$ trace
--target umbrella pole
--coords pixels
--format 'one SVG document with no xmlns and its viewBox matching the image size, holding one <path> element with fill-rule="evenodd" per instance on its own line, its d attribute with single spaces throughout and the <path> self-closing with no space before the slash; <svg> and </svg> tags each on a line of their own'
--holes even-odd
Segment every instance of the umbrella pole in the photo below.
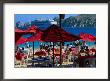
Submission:
<svg viewBox="0 0 110 81">
<path fill-rule="evenodd" d="M 54 66 L 54 41 L 53 43 L 53 68 Z"/>
<path fill-rule="evenodd" d="M 32 65 L 34 68 L 34 41 L 33 44 L 33 58 Z M 34 37 L 34 34 L 33 35 Z"/>
<path fill-rule="evenodd" d="M 61 45 L 61 41 L 60 43 L 60 66 L 62 63 L 61 64 L 62 60 L 61 50 L 62 51 Z M 60 17 L 59 23 L 61 29 L 61 18 L 62 20 L 61 16 L 62 16 L 60 13 L 59 17 L 60 15 L 59 19 Z"/>
<path fill-rule="evenodd" d="M 32 62 L 32 66 L 34 66 L 34 41 L 33 43 L 33 55 L 32 60 L 33 58 Z"/>
<path fill-rule="evenodd" d="M 34 41 L 33 43 L 33 59 L 34 61 Z M 32 62 L 32 66 L 34 66 L 34 62 L 33 60 Z"/>
<path fill-rule="evenodd" d="M 62 63 L 62 46 L 60 41 L 60 66 Z"/>
</svg>

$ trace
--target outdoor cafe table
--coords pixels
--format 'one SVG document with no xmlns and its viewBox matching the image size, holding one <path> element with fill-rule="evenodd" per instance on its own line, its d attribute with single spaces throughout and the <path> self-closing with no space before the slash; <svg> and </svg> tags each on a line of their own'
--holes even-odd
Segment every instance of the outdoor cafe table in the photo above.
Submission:
<svg viewBox="0 0 110 81">
<path fill-rule="evenodd" d="M 34 61 L 35 65 L 37 63 L 38 64 L 47 63 L 45 64 L 49 63 L 50 59 L 45 57 L 41 57 L 43 58 L 35 58 L 31 60 Z"/>
</svg>

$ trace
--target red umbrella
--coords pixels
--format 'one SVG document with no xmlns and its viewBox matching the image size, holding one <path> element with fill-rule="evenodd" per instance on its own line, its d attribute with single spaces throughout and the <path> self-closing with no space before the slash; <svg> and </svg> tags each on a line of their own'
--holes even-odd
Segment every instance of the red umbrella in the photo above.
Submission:
<svg viewBox="0 0 110 81">
<path fill-rule="evenodd" d="M 80 37 L 73 35 L 63 30 L 63 29 L 56 25 L 51 25 L 50 27 L 43 31 L 42 38 L 43 41 L 48 42 L 53 42 L 53 50 L 54 48 L 54 42 L 68 42 L 76 40 L 79 40 L 80 38 Z M 53 52 L 53 67 L 54 65 L 54 50 Z M 60 50 L 60 59 L 61 59 L 61 48 Z M 61 60 L 60 60 L 60 61 L 61 61 Z"/>
<path fill-rule="evenodd" d="M 35 33 L 40 31 L 37 26 L 33 25 L 34 26 L 29 27 L 24 31 L 26 32 L 31 32 Z"/>
<path fill-rule="evenodd" d="M 18 32 L 22 33 L 20 32 L 26 32 L 17 28 L 15 28 L 15 32 L 20 33 Z"/>
<path fill-rule="evenodd" d="M 26 42 L 27 38 L 21 37 L 16 41 L 16 45 L 21 44 Z"/>
<path fill-rule="evenodd" d="M 45 30 L 44 31 L 42 36 L 42 40 L 46 42 L 67 42 L 77 40 L 81 39 L 80 38 L 80 37 L 73 35 L 67 32 L 61 28 L 56 25 L 51 25 L 50 27 Z"/>
<path fill-rule="evenodd" d="M 41 37 L 43 33 L 43 32 L 40 31 L 38 32 L 31 37 L 30 36 L 27 40 L 27 42 L 31 42 L 38 41 L 42 42 Z"/>
<path fill-rule="evenodd" d="M 31 34 L 35 32 L 33 31 L 24 31 L 17 28 L 15 28 L 15 42 L 17 42 L 22 35 L 27 34 Z"/>
<path fill-rule="evenodd" d="M 34 36 L 32 36 L 28 38 L 27 38 L 26 42 L 33 42 L 33 59 L 34 57 L 34 41 L 40 41 L 41 43 L 42 39 L 41 41 L 41 36 L 43 32 L 39 29 L 37 28 L 39 27 L 33 26 L 30 27 L 26 30 L 24 31 L 29 32 L 34 32 L 33 35 Z M 38 54 L 40 55 L 39 51 Z M 37 53 L 36 52 L 36 54 L 37 54 Z M 34 62 L 34 61 L 33 60 L 33 62 Z M 34 66 L 34 63 L 33 64 Z"/>
<path fill-rule="evenodd" d="M 36 26 L 32 25 L 34 26 L 29 27 L 28 29 L 23 31 L 24 30 L 16 29 L 15 30 L 15 42 L 17 42 L 22 35 L 27 34 L 33 34 L 39 31 Z M 24 43 L 26 41 L 24 40 L 22 41 L 18 42 L 20 43 Z M 34 53 L 34 41 L 33 43 L 33 55 Z M 34 54 L 33 57 L 34 59 Z M 34 63 L 33 62 L 33 64 L 34 64 Z"/>
<path fill-rule="evenodd" d="M 19 39 L 19 38 L 26 32 L 17 28 L 15 28 L 15 44 Z"/>
<path fill-rule="evenodd" d="M 32 34 L 37 32 L 40 31 L 37 27 L 38 26 L 34 26 L 34 25 L 30 27 L 29 27 L 25 30 L 24 31 L 17 28 L 15 28 L 15 42 L 17 42 L 22 35 L 27 34 Z"/>
<path fill-rule="evenodd" d="M 80 33 L 80 36 L 83 41 L 87 41 L 94 42 L 96 39 L 96 37 L 90 34 L 84 33 Z"/>
</svg>

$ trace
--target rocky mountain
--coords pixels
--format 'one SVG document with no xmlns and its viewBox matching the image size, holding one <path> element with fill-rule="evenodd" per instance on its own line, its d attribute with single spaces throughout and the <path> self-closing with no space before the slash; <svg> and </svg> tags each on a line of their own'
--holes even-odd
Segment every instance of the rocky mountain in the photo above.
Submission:
<svg viewBox="0 0 110 81">
<path fill-rule="evenodd" d="M 77 16 L 71 16 L 63 20 L 62 21 L 62 26 L 65 27 L 96 27 L 96 15 L 94 14 L 81 14 Z M 58 23 L 59 21 L 58 17 L 55 17 L 54 20 L 56 20 Z"/>
<path fill-rule="evenodd" d="M 71 16 L 62 20 L 62 27 L 96 27 L 96 15 L 94 14 L 81 14 L 77 16 Z M 36 20 L 33 21 L 24 23 L 18 21 L 18 23 L 17 21 L 15 26 L 18 28 L 22 29 L 26 29 L 30 26 L 35 25 L 39 27 L 47 27 L 51 25 L 49 20 L 44 20 L 42 21 Z M 59 23 L 59 19 L 60 18 L 56 17 L 52 19 L 56 22 L 56 20 L 58 25 Z"/>
</svg>

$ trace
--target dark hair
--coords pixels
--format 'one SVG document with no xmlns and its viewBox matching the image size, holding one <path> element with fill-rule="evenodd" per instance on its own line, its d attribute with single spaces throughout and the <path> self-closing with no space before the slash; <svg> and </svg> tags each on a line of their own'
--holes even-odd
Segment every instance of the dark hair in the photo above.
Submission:
<svg viewBox="0 0 110 81">
<path fill-rule="evenodd" d="M 24 50 L 24 47 L 22 47 L 22 50 Z"/>
<path fill-rule="evenodd" d="M 69 50 L 70 51 L 72 51 L 70 47 Z"/>
<path fill-rule="evenodd" d="M 86 46 L 86 49 L 88 49 L 88 46 Z"/>
<path fill-rule="evenodd" d="M 69 44 L 66 45 L 69 46 Z"/>
</svg>

